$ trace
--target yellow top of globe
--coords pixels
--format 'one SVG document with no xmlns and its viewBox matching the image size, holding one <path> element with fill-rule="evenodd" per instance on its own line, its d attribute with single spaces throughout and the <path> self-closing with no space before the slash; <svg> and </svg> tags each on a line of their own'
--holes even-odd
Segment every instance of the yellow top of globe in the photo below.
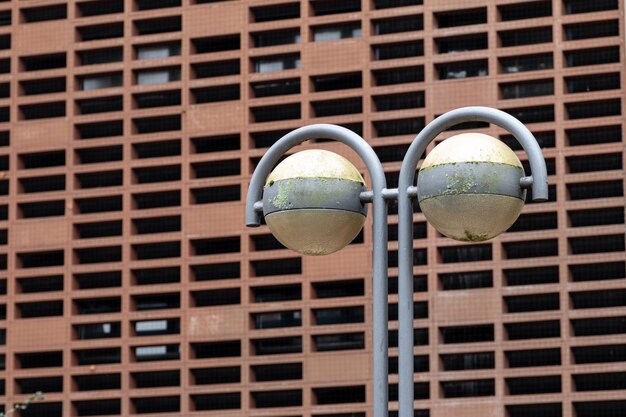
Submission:
<svg viewBox="0 0 626 417">
<path fill-rule="evenodd" d="M 278 164 L 270 174 L 266 181 L 267 184 L 275 181 L 294 178 L 329 178 L 350 180 L 361 183 L 364 183 L 363 177 L 352 163 L 345 158 L 335 153 L 329 151 L 316 149 L 317 150 L 306 150 L 298 152 L 288 157 Z"/>
<path fill-rule="evenodd" d="M 477 133 L 463 133 L 451 137 L 443 141 L 434 148 L 427 156 L 420 169 L 438 165 L 468 162 L 487 162 L 505 164 L 519 167 L 523 167 L 517 156 L 509 147 L 499 140 L 488 135 Z"/>
</svg>

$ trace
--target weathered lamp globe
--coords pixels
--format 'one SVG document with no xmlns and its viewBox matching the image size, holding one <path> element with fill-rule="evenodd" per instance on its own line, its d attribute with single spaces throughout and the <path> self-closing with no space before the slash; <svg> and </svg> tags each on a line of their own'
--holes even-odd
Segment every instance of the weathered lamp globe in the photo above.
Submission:
<svg viewBox="0 0 626 417">
<path fill-rule="evenodd" d="M 263 192 L 263 211 L 266 222 L 274 236 L 285 246 L 297 252 L 307 255 L 324 255 L 338 251 L 350 243 L 358 234 L 362 228 L 366 217 L 366 206 L 360 202 L 360 193 L 365 191 L 364 180 L 359 172 L 350 161 L 335 153 L 323 150 L 306 150 L 291 155 L 276 166 L 267 179 Z"/>
<path fill-rule="evenodd" d="M 468 242 L 475 242 L 488 240 L 507 230 L 515 222 L 524 206 L 525 191 L 520 188 L 520 179 L 525 175 L 522 166 L 514 152 L 500 141 L 490 136 L 477 133 L 464 133 L 448 138 L 436 146 L 427 156 L 419 170 L 417 188 L 419 204 L 427 220 L 442 234 L 456 240 Z"/>
</svg>

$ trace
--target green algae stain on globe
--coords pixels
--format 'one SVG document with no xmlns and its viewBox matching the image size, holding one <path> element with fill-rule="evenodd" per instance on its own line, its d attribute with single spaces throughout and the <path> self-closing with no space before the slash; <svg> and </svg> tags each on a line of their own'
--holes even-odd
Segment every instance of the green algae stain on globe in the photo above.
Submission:
<svg viewBox="0 0 626 417">
<path fill-rule="evenodd" d="M 363 177 L 352 163 L 340 155 L 324 150 L 306 150 L 291 155 L 278 164 L 270 174 L 263 191 L 263 211 L 267 225 L 274 236 L 285 246 L 297 252 L 307 255 L 324 255 L 338 251 L 350 243 L 358 234 L 362 228 L 366 217 L 366 206 L 360 202 L 360 194 L 365 190 Z"/>
</svg>

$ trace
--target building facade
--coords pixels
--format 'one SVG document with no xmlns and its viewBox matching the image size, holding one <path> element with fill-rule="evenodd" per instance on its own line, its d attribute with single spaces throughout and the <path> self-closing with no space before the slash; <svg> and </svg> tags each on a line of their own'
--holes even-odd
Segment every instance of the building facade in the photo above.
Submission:
<svg viewBox="0 0 626 417">
<path fill-rule="evenodd" d="M 462 244 L 438 235 L 415 206 L 414 222 L 415 324 L 415 416 L 590 417 L 623 415 L 626 403 L 626 289 L 624 234 L 624 107 L 625 103 L 624 2 L 616 0 L 72 0 L 0 1 L 0 237 L 0 401 L 6 408 L 40 390 L 46 396 L 18 416 L 131 416 L 372 417 L 371 326 L 371 230 L 368 225 L 351 246 L 326 258 L 304 258 L 279 246 L 266 228 L 245 229 L 242 202 L 255 164 L 273 142 L 292 129 L 311 123 L 336 123 L 359 133 L 373 146 L 384 165 L 389 187 L 396 187 L 400 162 L 413 137 L 435 117 L 453 108 L 470 105 L 492 106 L 514 114 L 532 130 L 543 149 L 549 171 L 550 200 L 527 205 L 512 230 L 488 243 Z M 391 204 L 389 230 L 390 410 L 397 410 L 397 206 Z M 500 128 L 471 122 L 440 136 L 471 130 L 501 138 L 525 159 L 515 141 Z M 342 153 L 363 170 L 363 164 L 342 145 L 320 140 L 300 148 L 320 147 Z"/>
</svg>

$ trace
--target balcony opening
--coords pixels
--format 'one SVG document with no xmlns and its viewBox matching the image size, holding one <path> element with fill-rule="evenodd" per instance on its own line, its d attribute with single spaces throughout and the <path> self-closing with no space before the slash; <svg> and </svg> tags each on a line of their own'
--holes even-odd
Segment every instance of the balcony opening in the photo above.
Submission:
<svg viewBox="0 0 626 417">
<path fill-rule="evenodd" d="M 182 27 L 182 21 L 181 16 L 172 16 L 165 18 L 160 18 L 140 20 L 134 21 L 135 33 L 140 36 L 162 33 L 177 32 L 181 31 Z"/>
<path fill-rule="evenodd" d="M 552 6 L 551 1 L 535 1 L 531 2 L 519 3 L 497 6 L 501 21 L 509 21 L 527 19 L 533 19 L 550 16 L 552 15 Z"/>
<path fill-rule="evenodd" d="M 453 62 L 449 63 L 437 64 L 435 66 L 436 71 L 439 80 L 462 79 L 472 77 L 482 77 L 488 75 L 488 60 L 475 60 L 473 61 Z"/>
<path fill-rule="evenodd" d="M 406 135 L 415 135 L 415 133 L 421 131 L 425 125 L 425 119 L 422 117 L 415 117 L 417 118 L 399 119 L 378 121 L 374 121 L 373 125 L 375 132 L 375 137 L 384 137 Z M 397 155 L 401 154 L 403 157 L 403 146 L 394 148 L 393 154 Z M 385 157 L 385 152 L 382 153 L 383 147 L 374 148 L 381 157 Z M 402 160 L 401 156 L 397 161 Z"/>
<path fill-rule="evenodd" d="M 131 297 L 134 306 L 133 311 L 142 311 L 166 309 L 175 309 L 180 308 L 180 293 L 160 293 L 158 294 L 153 294 L 135 295 Z"/>
<path fill-rule="evenodd" d="M 300 54 L 287 54 L 285 55 L 281 55 L 270 57 L 265 57 L 255 58 L 252 60 L 252 64 L 256 73 L 263 73 L 280 71 L 300 68 Z"/>
<path fill-rule="evenodd" d="M 626 400 L 612 400 L 610 401 L 587 401 L 573 402 L 573 406 L 576 417 L 614 416 L 618 416 L 622 413 L 626 406 Z"/>
<path fill-rule="evenodd" d="M 65 175 L 51 175 L 44 177 L 37 177 L 21 178 L 18 180 L 20 192 L 25 194 L 32 193 L 59 191 L 65 190 Z"/>
<path fill-rule="evenodd" d="M 362 333 L 341 333 L 339 334 L 328 334 L 313 336 L 313 342 L 316 352 L 325 352 L 360 349 L 365 349 L 365 335 Z"/>
<path fill-rule="evenodd" d="M 357 114 L 363 112 L 361 96 L 357 98 L 352 98 L 332 100 L 312 102 L 311 105 L 313 109 L 314 117 L 326 117 L 350 114 Z"/>
<path fill-rule="evenodd" d="M 132 348 L 134 355 L 134 359 L 138 362 L 163 361 L 170 360 L 176 360 L 180 359 L 180 349 L 178 344 L 165 344 L 161 345 L 137 346 Z"/>
<path fill-rule="evenodd" d="M 553 366 L 557 366 L 561 365 L 561 352 L 560 348 L 551 348 L 547 349 L 524 350 L 508 351 L 505 352 L 506 360 L 509 368 L 534 367 Z"/>
<path fill-rule="evenodd" d="M 501 97 L 503 99 L 515 99 L 550 95 L 554 94 L 554 79 L 546 79 L 544 80 L 536 80 L 523 82 L 505 83 L 499 84 Z"/>
<path fill-rule="evenodd" d="M 60 102 L 53 102 L 19 106 L 22 120 L 34 120 L 48 118 L 54 118 L 65 117 L 66 113 L 66 104 L 64 100 Z"/>
<path fill-rule="evenodd" d="M 559 293 L 550 293 L 548 294 L 538 294 L 514 296 L 510 296 L 504 297 L 504 300 L 506 307 L 508 313 L 520 313 L 542 311 L 559 310 L 560 306 Z"/>
<path fill-rule="evenodd" d="M 256 339 L 251 341 L 254 351 L 254 355 L 258 356 L 261 355 L 272 355 L 281 354 L 298 353 L 302 352 L 302 336 L 294 336 L 292 337 L 285 337 L 261 339 Z"/>
<path fill-rule="evenodd" d="M 364 323 L 364 310 L 362 306 L 360 307 L 345 307 L 333 308 L 313 309 L 313 316 L 316 325 L 336 325 L 352 323 Z"/>
<path fill-rule="evenodd" d="M 17 253 L 18 264 L 18 268 L 36 268 L 60 266 L 64 265 L 64 250 L 59 250 L 55 251 L 38 252 L 22 253 Z"/>
<path fill-rule="evenodd" d="M 397 33 L 421 31 L 424 27 L 423 22 L 423 14 L 406 16 L 373 20 L 373 33 L 377 35 L 383 35 Z"/>
<path fill-rule="evenodd" d="M 210 103 L 238 100 L 241 98 L 240 91 L 240 84 L 233 84 L 231 85 L 222 85 L 215 87 L 208 87 L 192 89 L 191 91 L 193 98 L 193 102 L 197 104 Z"/>
<path fill-rule="evenodd" d="M 310 2 L 311 6 L 314 16 L 322 16 L 336 14 L 346 13 L 357 12 L 361 10 L 361 4 L 360 0 L 348 0 L 340 2 L 332 0 L 317 0 Z"/>
<path fill-rule="evenodd" d="M 517 242 L 512 242 L 504 243 L 503 246 L 507 259 L 514 259 L 531 258 L 555 256 L 558 256 L 558 243 L 557 239 L 544 239 L 546 240 L 541 240 Z"/>
<path fill-rule="evenodd" d="M 585 236 L 586 237 L 569 238 L 568 241 L 570 248 L 570 253 L 575 255 L 580 254 L 587 254 L 611 252 L 623 252 L 625 249 L 625 239 L 624 234 L 619 234 L 617 235 Z"/>
<path fill-rule="evenodd" d="M 591 183 L 577 183 L 567 184 L 567 188 L 570 200 L 597 199 L 602 198 L 619 197 L 623 197 L 623 186 L 622 179 L 618 181 L 598 181 Z"/>
<path fill-rule="evenodd" d="M 135 0 L 136 9 L 141 11 L 145 10 L 149 10 L 162 8 L 177 7 L 181 7 L 181 0 Z"/>
<path fill-rule="evenodd" d="M 286 95 L 295 94 L 299 94 L 301 91 L 301 86 L 300 79 L 285 79 L 283 80 L 274 80 L 254 83 L 250 83 L 251 91 L 254 97 L 266 97 Z"/>
<path fill-rule="evenodd" d="M 193 77 L 197 79 L 218 77 L 232 75 L 236 75 L 240 74 L 240 59 L 232 59 L 230 60 L 217 61 L 195 64 L 191 64 L 193 75 Z"/>
<path fill-rule="evenodd" d="M 509 395 L 530 395 L 537 394 L 560 393 L 562 388 L 561 380 L 561 376 L 540 376 L 536 377 L 505 378 L 507 388 Z"/>
<path fill-rule="evenodd" d="M 63 367 L 63 351 L 46 351 L 44 352 L 22 353 L 16 353 L 17 364 L 16 368 L 23 369 L 30 369 L 54 367 Z"/>
<path fill-rule="evenodd" d="M 116 47 L 114 48 L 109 48 L 93 50 L 81 51 L 77 52 L 77 54 L 80 65 L 86 66 L 89 65 L 95 65 L 115 62 L 119 62 L 123 61 L 123 47 Z M 82 4 L 92 4 L 93 2 L 88 3 L 79 3 Z"/>
<path fill-rule="evenodd" d="M 610 10 L 614 10 L 618 9 L 618 0 L 602 0 L 595 2 L 590 3 L 586 1 L 582 0 L 564 0 L 564 10 L 565 14 L 573 14 L 594 12 Z"/>
<path fill-rule="evenodd" d="M 80 315 L 101 314 L 116 313 L 121 311 L 121 297 L 109 297 L 107 298 L 74 299 L 74 304 L 76 312 Z"/>
<path fill-rule="evenodd" d="M 86 391 L 90 391 L 113 390 L 121 388 L 121 375 L 119 374 L 98 374 L 78 375 L 74 375 L 72 378 L 76 387 L 77 391 L 81 392 Z"/>
<path fill-rule="evenodd" d="M 374 0 L 374 5 L 375 9 L 383 9 L 399 7 L 418 5 L 422 5 L 424 0 Z"/>
<path fill-rule="evenodd" d="M 322 42 L 333 41 L 343 39 L 360 37 L 362 34 L 361 26 L 360 22 L 347 22 L 340 25 L 318 26 L 312 27 L 312 38 L 314 42 Z"/>
<path fill-rule="evenodd" d="M 469 262 L 476 262 L 490 260 L 492 259 L 492 247 L 490 243 L 485 245 L 443 247 L 439 248 L 439 254 L 443 263 Z"/>
<path fill-rule="evenodd" d="M 266 286 L 251 288 L 254 300 L 257 303 L 272 302 L 296 300 L 300 300 L 302 297 L 301 284 L 296 284 L 294 285 Z"/>
<path fill-rule="evenodd" d="M 239 133 L 233 135 L 228 135 L 205 137 L 201 137 L 191 138 L 191 142 L 193 146 L 193 152 L 197 154 L 203 153 L 222 152 L 241 149 Z"/>
<path fill-rule="evenodd" d="M 100 349 L 86 349 L 73 351 L 76 362 L 76 364 L 81 365 L 115 364 L 121 363 L 121 348 L 102 348 Z"/>
<path fill-rule="evenodd" d="M 57 4 L 48 6 L 25 8 L 21 9 L 22 21 L 25 23 L 32 23 L 56 20 L 62 20 L 67 18 L 67 4 Z"/>
<path fill-rule="evenodd" d="M 591 144 L 621 142 L 621 133 L 622 131 L 621 126 L 600 126 L 600 127 L 577 129 L 570 129 L 566 130 L 567 138 L 570 146 L 581 146 Z"/>
<path fill-rule="evenodd" d="M 423 108 L 425 105 L 425 95 L 423 91 L 415 91 L 415 92 L 374 96 L 373 99 L 376 111 L 380 112 L 385 111 L 390 111 L 408 109 Z"/>
<path fill-rule="evenodd" d="M 181 141 L 177 139 L 176 140 L 172 140 L 153 142 L 148 142 L 136 143 L 132 145 L 134 154 L 133 156 L 138 159 L 152 158 L 156 158 L 170 156 L 176 156 L 181 154 Z"/>
<path fill-rule="evenodd" d="M 141 134 L 145 134 L 169 131 L 176 131 L 181 130 L 181 115 L 174 115 L 170 116 L 149 117 L 138 119 L 133 119 L 133 123 L 136 133 Z"/>
<path fill-rule="evenodd" d="M 32 95 L 49 94 L 66 91 L 66 81 L 65 77 L 60 77 L 58 78 L 53 78 L 32 80 L 22 81 L 19 83 L 21 90 L 22 94 L 27 96 Z"/>
<path fill-rule="evenodd" d="M 476 272 L 470 272 L 448 273 L 438 275 L 441 287 L 444 291 L 453 290 L 462 290 L 482 288 L 493 288 L 493 278 L 492 271 L 478 271 Z"/>
<path fill-rule="evenodd" d="M 198 359 L 220 358 L 233 357 L 237 357 L 241 356 L 241 340 L 237 340 L 233 341 L 208 342 L 198 343 L 190 343 L 193 351 L 193 358 Z"/>
<path fill-rule="evenodd" d="M 180 282 L 180 267 L 161 267 L 157 268 L 135 269 L 131 270 L 135 286 L 136 285 L 154 285 Z"/>
<path fill-rule="evenodd" d="M 620 62 L 620 54 L 618 46 L 611 46 L 609 47 L 573 50 L 564 52 L 565 62 L 568 67 L 573 67 L 593 65 L 600 65 L 610 63 L 616 63 Z"/>
<path fill-rule="evenodd" d="M 159 59 L 165 59 L 170 57 L 179 56 L 181 53 L 181 47 L 180 42 L 174 42 L 170 43 L 165 43 L 149 44 L 139 45 L 135 47 L 135 53 L 138 60 Z"/>
<path fill-rule="evenodd" d="M 343 297 L 349 297 L 364 296 L 364 283 L 362 279 L 355 279 L 353 280 L 334 281 L 322 282 L 317 282 L 311 283 L 315 293 L 315 298 L 321 299 Z"/>
<path fill-rule="evenodd" d="M 122 196 L 109 196 L 107 197 L 102 197 L 78 199 L 76 201 L 79 214 L 87 214 L 107 212 L 120 211 L 122 210 Z"/>
<path fill-rule="evenodd" d="M 76 413 L 75 415 L 80 417 L 85 416 L 113 415 L 121 413 L 121 399 L 101 399 L 99 400 L 91 400 L 73 401 L 72 404 Z"/>
<path fill-rule="evenodd" d="M 178 387 L 180 384 L 180 370 L 169 370 L 165 371 L 141 372 L 131 372 L 132 381 L 134 384 L 134 388 L 142 389 L 147 388 L 168 387 L 173 386 Z"/>
<path fill-rule="evenodd" d="M 122 96 L 114 96 L 112 97 L 105 97 L 92 99 L 78 100 L 76 102 L 77 107 L 80 114 L 92 114 L 108 112 L 121 111 L 123 110 L 123 101 Z"/>
<path fill-rule="evenodd" d="M 268 47 L 281 45 L 300 44 L 300 28 L 296 29 L 289 29 L 268 31 L 251 33 L 253 47 Z"/>
<path fill-rule="evenodd" d="M 348 403 L 364 403 L 366 399 L 365 386 L 342 386 L 339 387 L 313 388 L 313 402 L 317 405 L 341 404 Z"/>
<path fill-rule="evenodd" d="M 551 212 L 549 213 L 542 213 L 522 214 L 508 230 L 508 232 L 519 232 L 543 230 L 556 229 L 557 227 L 557 212 Z"/>
<path fill-rule="evenodd" d="M 134 183 L 139 184 L 148 184 L 162 182 L 179 181 L 181 178 L 181 165 L 168 165 L 166 166 L 158 166 L 138 168 L 133 169 L 132 172 L 134 179 Z"/>
<path fill-rule="evenodd" d="M 293 103 L 289 104 L 260 107 L 253 107 L 250 109 L 253 122 L 258 123 L 286 120 L 293 120 L 301 118 L 301 114 L 300 103 Z"/>
<path fill-rule="evenodd" d="M 122 236 L 122 220 L 115 220 L 113 221 L 109 221 L 75 224 L 75 230 L 77 231 L 79 239 L 87 239 L 114 236 Z"/>
<path fill-rule="evenodd" d="M 56 201 L 48 201 L 40 203 L 26 203 L 18 204 L 19 218 L 37 218 L 46 217 L 63 216 L 65 213 L 65 200 L 58 200 Z"/>
<path fill-rule="evenodd" d="M 289 258 L 285 259 L 250 261 L 252 275 L 256 277 L 260 277 L 278 275 L 297 275 L 302 273 L 301 258 Z"/>
<path fill-rule="evenodd" d="M 569 268 L 571 278 L 573 282 L 578 282 L 602 280 L 609 280 L 626 278 L 626 263 L 622 262 L 604 262 L 606 263 L 592 264 L 584 264 L 570 265 Z"/>
<path fill-rule="evenodd" d="M 480 380 L 448 381 L 442 382 L 440 383 L 444 398 L 455 398 L 474 397 L 495 396 L 495 381 L 492 379 L 482 379 Z"/>
<path fill-rule="evenodd" d="M 161 396 L 159 397 L 131 398 L 131 402 L 134 409 L 135 413 L 139 414 L 162 413 L 174 413 L 180 411 L 180 396 Z"/>
<path fill-rule="evenodd" d="M 469 353 L 449 354 L 441 355 L 441 363 L 444 371 L 478 370 L 479 369 L 495 369 L 495 357 L 493 352 L 476 352 L 474 353 Z"/>
<path fill-rule="evenodd" d="M 576 391 L 579 392 L 598 391 L 619 390 L 626 389 L 626 373 L 622 372 L 613 372 L 609 373 L 596 373 L 572 375 Z"/>
<path fill-rule="evenodd" d="M 78 9 L 80 17 L 87 17 L 104 15 L 109 14 L 122 13 L 124 10 L 124 0 L 102 0 L 98 1 L 82 2 L 77 4 Z"/>
<path fill-rule="evenodd" d="M 417 40 L 415 41 L 373 45 L 372 48 L 373 55 L 375 60 L 388 60 L 424 56 L 424 45 L 423 40 Z"/>
<path fill-rule="evenodd" d="M 200 291 L 192 291 L 191 294 L 193 301 L 193 305 L 196 307 L 208 307 L 213 306 L 236 305 L 241 303 L 240 288 L 229 288 L 227 289 L 206 290 Z"/>
<path fill-rule="evenodd" d="M 570 296 L 574 310 L 575 309 L 606 308 L 626 306 L 626 290 L 620 289 L 613 289 L 611 290 L 585 291 L 575 292 L 571 292 Z"/>
<path fill-rule="evenodd" d="M 284 4 L 271 5 L 267 6 L 251 7 L 250 10 L 254 22 L 264 22 L 280 20 L 292 19 L 300 17 L 300 3 L 286 3 Z"/>
<path fill-rule="evenodd" d="M 574 93 L 598 91 L 617 89 L 621 86 L 619 73 L 610 73 L 606 74 L 591 75 L 572 77 L 566 77 L 565 82 L 568 93 Z"/>
<path fill-rule="evenodd" d="M 547 26 L 543 27 L 528 29 L 518 29 L 498 32 L 498 36 L 500 41 L 500 46 L 505 47 L 512 47 L 552 42 L 552 26 Z"/>
<path fill-rule="evenodd" d="M 414 66 L 412 67 L 405 67 L 375 70 L 372 71 L 373 80 L 377 86 L 411 83 L 424 82 L 424 66 Z"/>
<path fill-rule="evenodd" d="M 233 201 L 239 201 L 241 193 L 240 185 L 229 185 L 225 186 L 220 186 L 201 188 L 193 189 L 191 190 L 192 198 L 192 204 L 208 204 Z"/>
<path fill-rule="evenodd" d="M 64 288 L 64 279 L 63 275 L 51 275 L 47 276 L 31 277 L 21 278 L 17 278 L 17 281 L 20 293 L 34 293 L 47 292 L 62 291 Z"/>
<path fill-rule="evenodd" d="M 284 249 L 284 246 L 271 234 L 266 234 L 262 235 L 255 235 L 251 236 L 252 245 L 254 251 L 264 251 L 271 250 Z"/>
<path fill-rule="evenodd" d="M 194 394 L 190 396 L 194 406 L 194 410 L 202 410 L 206 411 L 217 410 L 241 409 L 241 393 L 237 392 L 230 393 L 200 394 Z"/>
<path fill-rule="evenodd" d="M 560 337 L 560 324 L 559 320 L 546 320 L 548 321 L 525 322 L 508 323 L 504 325 L 506 331 L 507 339 L 512 340 L 539 339 L 542 338 L 551 338 Z"/>
<path fill-rule="evenodd" d="M 250 392 L 252 399 L 254 402 L 254 408 L 292 407 L 302 406 L 302 390 L 295 390 L 269 391 Z"/>
<path fill-rule="evenodd" d="M 487 7 L 481 7 L 481 8 L 458 10 L 447 12 L 442 12 L 434 13 L 434 15 L 438 28 L 444 28 L 482 24 L 487 23 Z"/>
<path fill-rule="evenodd" d="M 50 152 L 33 153 L 25 154 L 20 154 L 19 157 L 20 167 L 24 169 L 33 169 L 51 167 L 60 166 L 64 166 L 66 162 L 65 151 L 52 151 Z"/>
<path fill-rule="evenodd" d="M 287 380 L 299 380 L 303 378 L 302 363 L 286 363 L 282 364 L 262 365 L 251 366 L 252 377 L 255 382 L 280 381 Z M 239 370 L 238 366 L 236 369 Z"/>
<path fill-rule="evenodd" d="M 255 329 L 268 329 L 275 328 L 296 327 L 301 326 L 302 323 L 301 310 L 295 310 L 293 311 L 267 312 L 259 313 L 252 313 L 250 316 Z"/>
<path fill-rule="evenodd" d="M 123 136 L 123 121 L 119 120 L 112 120 L 110 121 L 92 123 L 78 124 L 76 126 L 78 133 L 79 139 L 94 139 L 108 137 Z"/>
<path fill-rule="evenodd" d="M 47 301 L 32 302 L 16 303 L 18 317 L 23 319 L 30 318 L 34 318 L 58 316 L 63 316 L 63 300 Z"/>
<path fill-rule="evenodd" d="M 590 364 L 603 363 L 622 362 L 626 361 L 626 345 L 622 344 L 617 344 L 613 345 L 589 346 L 572 347 L 572 352 L 575 365 L 576 364 Z"/>
<path fill-rule="evenodd" d="M 193 48 L 193 53 L 198 54 L 220 52 L 235 50 L 239 50 L 241 47 L 240 34 L 234 34 L 232 35 L 216 36 L 212 37 L 191 39 L 191 41 Z"/>
<path fill-rule="evenodd" d="M 564 29 L 566 40 L 576 40 L 597 38 L 619 36 L 619 20 L 607 20 L 609 21 L 587 22 L 580 24 L 574 24 L 564 25 Z"/>
<path fill-rule="evenodd" d="M 490 324 L 488 325 L 455 326 L 447 327 L 441 327 L 440 330 L 441 336 L 444 344 L 469 343 L 475 343 L 493 341 L 494 339 L 494 326 Z"/>
<path fill-rule="evenodd" d="M 77 182 L 77 186 L 81 189 L 102 188 L 119 186 L 123 185 L 123 170 L 116 170 L 114 171 L 105 171 L 84 173 L 76 175 Z"/>
<path fill-rule="evenodd" d="M 210 255 L 230 253 L 235 253 L 240 251 L 241 245 L 239 236 L 230 237 L 209 239 L 202 239 L 192 240 L 191 243 L 194 255 L 198 256 L 201 255 Z"/>
<path fill-rule="evenodd" d="M 156 85 L 179 81 L 181 78 L 181 72 L 180 67 L 169 67 L 167 68 L 163 68 L 139 70 L 134 71 L 137 86 L 138 85 Z"/>
<path fill-rule="evenodd" d="M 613 99 L 609 100 L 579 102 L 565 103 L 568 119 L 576 119 L 600 117 L 617 116 L 621 115 L 621 101 L 618 99 Z"/>
<path fill-rule="evenodd" d="M 362 76 L 360 72 L 348 73 L 338 74 L 322 75 L 311 77 L 313 87 L 315 92 L 360 88 L 362 87 Z"/>
<path fill-rule="evenodd" d="M 169 216 L 167 217 L 156 217 L 136 219 L 132 219 L 133 230 L 135 234 L 142 234 L 165 233 L 180 231 L 181 229 L 181 216 Z"/>
<path fill-rule="evenodd" d="M 107 323 L 81 324 L 73 326 L 74 333 L 79 340 L 85 340 L 109 338 L 119 338 L 121 335 L 121 326 L 120 322 L 109 322 Z"/>
<path fill-rule="evenodd" d="M 550 266 L 546 267 L 514 269 L 503 270 L 507 286 L 534 285 L 559 283 L 559 270 L 557 266 Z"/>
<path fill-rule="evenodd" d="M 192 369 L 190 370 L 193 377 L 193 385 L 207 385 L 220 384 L 237 383 L 241 382 L 241 370 L 239 366 L 226 366 L 224 367 L 202 368 Z M 279 368 L 281 365 L 272 365 L 268 367 L 274 367 Z"/>
<path fill-rule="evenodd" d="M 567 166 L 570 173 L 592 172 L 610 170 L 621 170 L 623 166 L 622 163 L 622 153 L 604 153 L 602 154 L 589 155 L 566 157 Z"/>
<path fill-rule="evenodd" d="M 239 278 L 241 274 L 240 269 L 240 262 L 231 262 L 229 263 L 223 263 L 204 265 L 192 265 L 191 267 L 192 277 L 194 281 L 206 281 L 226 279 L 235 279 Z"/>
<path fill-rule="evenodd" d="M 77 29 L 79 40 L 84 42 L 89 41 L 103 40 L 104 39 L 120 38 L 124 36 L 124 26 L 123 22 L 117 22 L 111 23 L 97 25 L 77 27 Z"/>
<path fill-rule="evenodd" d="M 86 289 L 121 287 L 122 275 L 121 271 L 105 271 L 107 272 L 83 273 L 74 275 L 77 288 L 81 290 Z"/>
<path fill-rule="evenodd" d="M 486 49 L 488 48 L 488 38 L 486 33 L 481 33 L 479 34 L 441 38 L 434 38 L 438 53 L 443 54 L 452 54 L 470 51 Z"/>
</svg>

